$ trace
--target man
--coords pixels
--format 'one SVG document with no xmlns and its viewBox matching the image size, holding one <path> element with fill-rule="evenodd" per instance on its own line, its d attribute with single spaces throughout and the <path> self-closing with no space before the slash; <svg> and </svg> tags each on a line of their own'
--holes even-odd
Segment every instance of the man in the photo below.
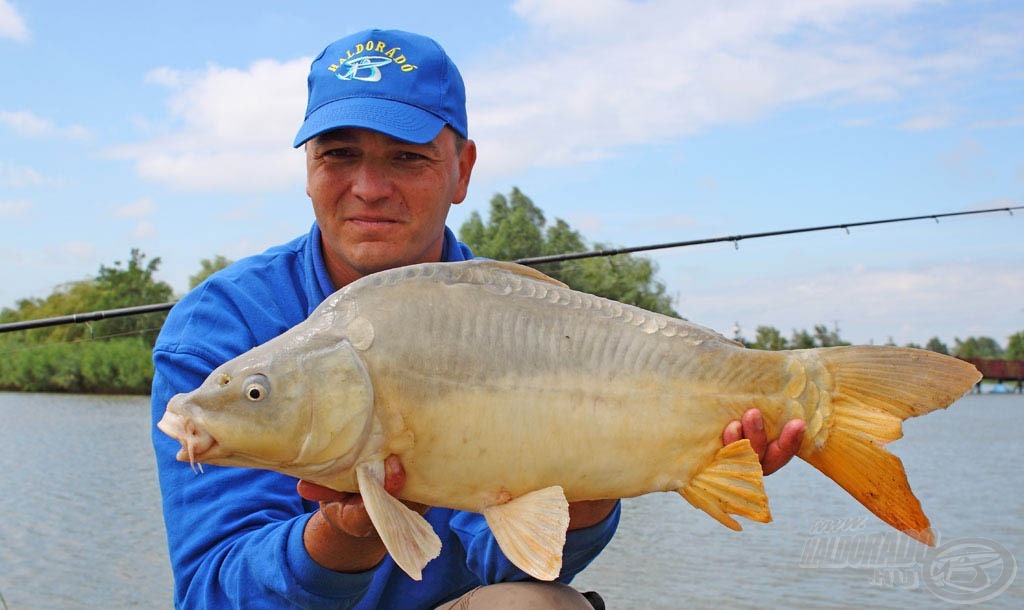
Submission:
<svg viewBox="0 0 1024 610">
<path fill-rule="evenodd" d="M 223 269 L 186 296 L 171 312 L 154 349 L 153 422 L 158 422 L 171 395 L 195 389 L 216 366 L 278 335 L 306 318 L 330 293 L 369 273 L 422 262 L 467 260 L 473 254 L 444 226 L 450 206 L 465 200 L 477 147 L 468 137 L 463 82 L 454 64 L 435 41 L 407 32 L 371 30 L 349 36 L 327 47 L 311 65 L 307 114 L 293 145 L 306 147 L 308 193 L 317 219 L 308 234 Z M 509 585 L 528 578 L 503 556 L 480 514 L 411 505 L 425 515 L 443 541 L 442 555 L 427 564 L 421 582 L 412 581 L 390 560 L 357 494 L 342 494 L 268 471 L 209 467 L 201 477 L 176 460 L 177 443 L 153 427 L 153 434 L 175 585 L 175 605 L 180 608 L 433 608 L 462 596 L 458 607 L 499 607 L 502 598 L 543 607 L 590 607 L 582 595 L 560 584 Z M 603 549 L 614 533 L 620 515 L 617 500 L 572 503 L 561 580 L 568 582 Z M 801 422 L 789 422 L 778 442 L 768 445 L 756 410 L 728 426 L 722 437 L 726 443 L 747 436 L 762 455 L 766 472 L 780 467 L 799 447 Z M 403 487 L 404 471 L 394 455 L 387 460 L 385 486 L 393 495 Z"/>
</svg>

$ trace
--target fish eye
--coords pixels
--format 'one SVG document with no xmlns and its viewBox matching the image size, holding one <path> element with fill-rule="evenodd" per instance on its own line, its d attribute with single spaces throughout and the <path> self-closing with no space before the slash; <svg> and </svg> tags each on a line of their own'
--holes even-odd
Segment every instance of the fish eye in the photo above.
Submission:
<svg viewBox="0 0 1024 610">
<path fill-rule="evenodd" d="M 268 396 L 270 391 L 269 381 L 264 375 L 258 374 L 246 379 L 244 386 L 244 394 L 247 399 L 252 402 L 259 402 L 263 400 Z"/>
</svg>

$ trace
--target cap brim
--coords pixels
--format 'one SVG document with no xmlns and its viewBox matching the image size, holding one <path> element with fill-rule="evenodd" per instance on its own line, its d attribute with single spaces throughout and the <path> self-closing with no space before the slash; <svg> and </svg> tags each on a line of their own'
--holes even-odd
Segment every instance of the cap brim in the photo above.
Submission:
<svg viewBox="0 0 1024 610">
<path fill-rule="evenodd" d="M 315 110 L 306 118 L 295 139 L 293 146 L 298 147 L 313 137 L 329 131 L 346 127 L 356 127 L 369 129 L 380 132 L 400 140 L 421 144 L 433 141 L 447 122 L 433 114 L 401 102 L 386 99 L 361 97 L 341 99 L 324 105 Z"/>
</svg>

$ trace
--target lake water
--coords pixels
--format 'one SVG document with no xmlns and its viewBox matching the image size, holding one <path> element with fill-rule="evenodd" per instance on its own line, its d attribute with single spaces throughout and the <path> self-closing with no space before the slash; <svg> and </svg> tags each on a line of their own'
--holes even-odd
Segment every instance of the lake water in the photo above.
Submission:
<svg viewBox="0 0 1024 610">
<path fill-rule="evenodd" d="M 1024 603 L 1024 490 L 1024 452 L 1018 420 L 1024 413 L 1024 396 L 969 395 L 948 410 L 905 423 L 905 438 L 890 446 L 907 465 L 910 481 L 940 538 L 934 554 L 924 555 L 921 546 L 894 534 L 831 481 L 802 462 L 791 465 L 765 480 L 774 519 L 769 525 L 743 521 L 744 532 L 731 532 L 674 494 L 655 494 L 626 501 L 620 530 L 610 547 L 575 581 L 579 588 L 600 590 L 610 609 L 747 608 L 912 608 L 963 607 L 1019 609 Z M 171 608 L 171 584 L 150 443 L 148 399 L 140 397 L 74 396 L 0 393 L 0 609 Z M 881 551 L 867 553 L 869 539 Z"/>
</svg>

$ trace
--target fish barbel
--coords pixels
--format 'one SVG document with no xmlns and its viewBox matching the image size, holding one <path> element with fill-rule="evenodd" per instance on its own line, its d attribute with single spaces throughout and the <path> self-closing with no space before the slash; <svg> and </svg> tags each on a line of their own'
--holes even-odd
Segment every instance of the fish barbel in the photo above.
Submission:
<svg viewBox="0 0 1024 610">
<path fill-rule="evenodd" d="M 330 295 L 302 324 L 216 368 L 199 388 L 171 399 L 158 428 L 182 443 L 178 460 L 273 470 L 339 490 L 361 493 L 368 512 L 393 560 L 414 579 L 440 550 L 440 542 L 427 521 L 383 490 L 384 459 L 397 454 L 407 474 L 401 499 L 482 513 L 507 558 L 532 576 L 550 581 L 559 575 L 570 501 L 629 497 L 672 490 L 728 527 L 741 529 L 732 514 L 761 522 L 771 521 L 758 457 L 746 439 L 722 447 L 722 429 L 752 406 L 760 409 L 770 438 L 794 417 L 808 422 L 798 455 L 831 478 L 885 522 L 931 545 L 929 522 L 909 486 L 901 461 L 882 447 L 902 435 L 902 420 L 949 406 L 981 378 L 974 366 L 931 351 L 882 346 L 854 346 L 773 352 L 748 349 L 706 328 L 571 289 L 531 268 L 480 260 L 404 267 L 367 276 Z"/>
</svg>

